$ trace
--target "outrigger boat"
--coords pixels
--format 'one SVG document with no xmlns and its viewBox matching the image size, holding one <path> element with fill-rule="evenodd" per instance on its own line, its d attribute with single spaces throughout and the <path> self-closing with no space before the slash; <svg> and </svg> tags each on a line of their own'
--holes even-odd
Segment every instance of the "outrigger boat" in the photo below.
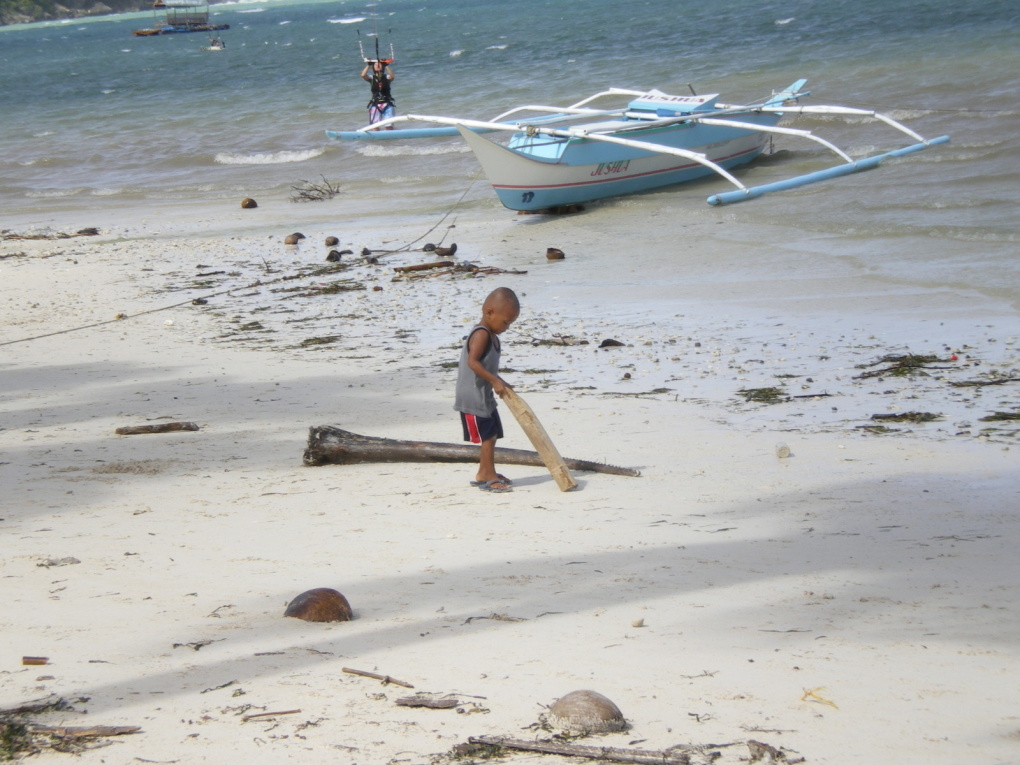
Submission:
<svg viewBox="0 0 1020 765">
<path fill-rule="evenodd" d="M 687 182 L 715 173 L 734 185 L 736 190 L 708 196 L 708 204 L 717 205 L 748 200 L 773 191 L 789 189 L 872 168 L 886 159 L 902 156 L 949 141 L 949 136 L 927 139 L 887 116 L 869 110 L 839 106 L 804 106 L 796 102 L 809 95 L 804 78 L 759 103 L 731 105 L 718 102 L 719 94 L 671 95 L 657 90 L 641 91 L 611 88 L 567 107 L 520 106 L 487 121 L 420 115 L 397 116 L 353 131 L 325 131 L 330 139 L 363 141 L 428 138 L 460 134 L 474 152 L 502 203 L 512 210 L 531 211 L 555 208 Z M 873 118 L 900 131 L 917 143 L 858 160 L 810 131 L 778 125 L 782 118 L 799 114 Z M 842 164 L 762 186 L 747 187 L 729 171 L 752 160 L 764 151 L 774 133 L 813 140 L 837 154 Z M 623 109 L 596 109 L 589 105 L 600 98 L 630 96 L 631 100 Z M 505 147 L 478 134 L 499 131 L 512 133 Z M 394 128 L 405 122 L 429 122 L 436 127 Z M 515 116 L 520 112 L 534 112 L 540 116 L 522 119 Z"/>
<path fill-rule="evenodd" d="M 229 24 L 210 24 L 209 18 L 208 0 L 155 0 L 152 4 L 155 14 L 161 11 L 165 14 L 162 19 L 156 21 L 151 28 L 134 30 L 132 34 L 136 36 L 151 36 L 184 33 L 217 31 L 229 29 Z"/>
</svg>

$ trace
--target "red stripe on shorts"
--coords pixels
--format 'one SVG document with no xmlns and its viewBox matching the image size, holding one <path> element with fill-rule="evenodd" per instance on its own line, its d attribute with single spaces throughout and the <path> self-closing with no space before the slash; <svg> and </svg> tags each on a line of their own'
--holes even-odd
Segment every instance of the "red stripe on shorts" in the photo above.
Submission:
<svg viewBox="0 0 1020 765">
<path fill-rule="evenodd" d="M 471 443 L 481 443 L 482 440 L 480 434 L 477 423 L 477 416 L 470 414 L 465 414 L 465 418 Z"/>
</svg>

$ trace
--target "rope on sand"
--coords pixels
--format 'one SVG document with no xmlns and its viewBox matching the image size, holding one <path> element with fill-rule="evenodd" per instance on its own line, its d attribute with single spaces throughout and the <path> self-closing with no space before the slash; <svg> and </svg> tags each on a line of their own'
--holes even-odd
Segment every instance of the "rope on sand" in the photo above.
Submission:
<svg viewBox="0 0 1020 765">
<path fill-rule="evenodd" d="M 176 308 L 189 304 L 193 304 L 236 291 L 274 284 L 283 281 L 292 281 L 303 278 L 288 275 L 269 281 L 260 280 L 250 284 L 219 291 L 198 298 L 194 298 L 169 305 L 151 309 L 132 314 L 119 314 L 115 318 L 39 335 L 1 342 L 0 347 L 33 341 L 98 327 Z M 420 236 L 396 249 L 384 251 L 388 253 L 401 252 L 410 250 L 411 246 L 420 241 L 438 228 L 461 204 L 481 174 L 476 174 L 457 201 L 448 209 L 434 225 Z M 306 278 L 316 278 L 317 274 L 309 274 Z"/>
</svg>

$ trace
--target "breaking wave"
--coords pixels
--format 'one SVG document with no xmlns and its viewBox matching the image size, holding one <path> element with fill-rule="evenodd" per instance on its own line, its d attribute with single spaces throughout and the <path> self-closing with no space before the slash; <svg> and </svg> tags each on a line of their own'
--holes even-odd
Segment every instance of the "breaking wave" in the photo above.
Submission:
<svg viewBox="0 0 1020 765">
<path fill-rule="evenodd" d="M 216 154 L 214 160 L 217 164 L 232 165 L 265 165 L 282 164 L 303 162 L 321 156 L 325 150 L 321 148 L 299 151 L 285 151 L 265 153 L 245 154 L 222 152 Z"/>
<path fill-rule="evenodd" d="M 357 151 L 363 155 L 369 157 L 400 156 L 429 156 L 455 154 L 469 153 L 471 149 L 462 143 L 427 146 L 417 145 L 390 145 L 384 146 L 368 143 L 357 147 Z"/>
</svg>

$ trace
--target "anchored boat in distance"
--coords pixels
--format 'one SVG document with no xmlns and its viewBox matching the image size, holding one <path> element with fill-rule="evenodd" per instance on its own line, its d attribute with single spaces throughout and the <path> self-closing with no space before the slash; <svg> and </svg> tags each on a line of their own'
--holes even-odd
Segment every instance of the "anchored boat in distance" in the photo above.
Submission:
<svg viewBox="0 0 1020 765">
<path fill-rule="evenodd" d="M 229 24 L 210 24 L 208 3 L 182 2 L 167 2 L 163 0 L 155 0 L 152 7 L 157 17 L 162 11 L 162 17 L 157 19 L 151 28 L 134 30 L 132 34 L 136 36 L 149 36 L 182 33 L 219 31 L 229 29 Z"/>
</svg>

